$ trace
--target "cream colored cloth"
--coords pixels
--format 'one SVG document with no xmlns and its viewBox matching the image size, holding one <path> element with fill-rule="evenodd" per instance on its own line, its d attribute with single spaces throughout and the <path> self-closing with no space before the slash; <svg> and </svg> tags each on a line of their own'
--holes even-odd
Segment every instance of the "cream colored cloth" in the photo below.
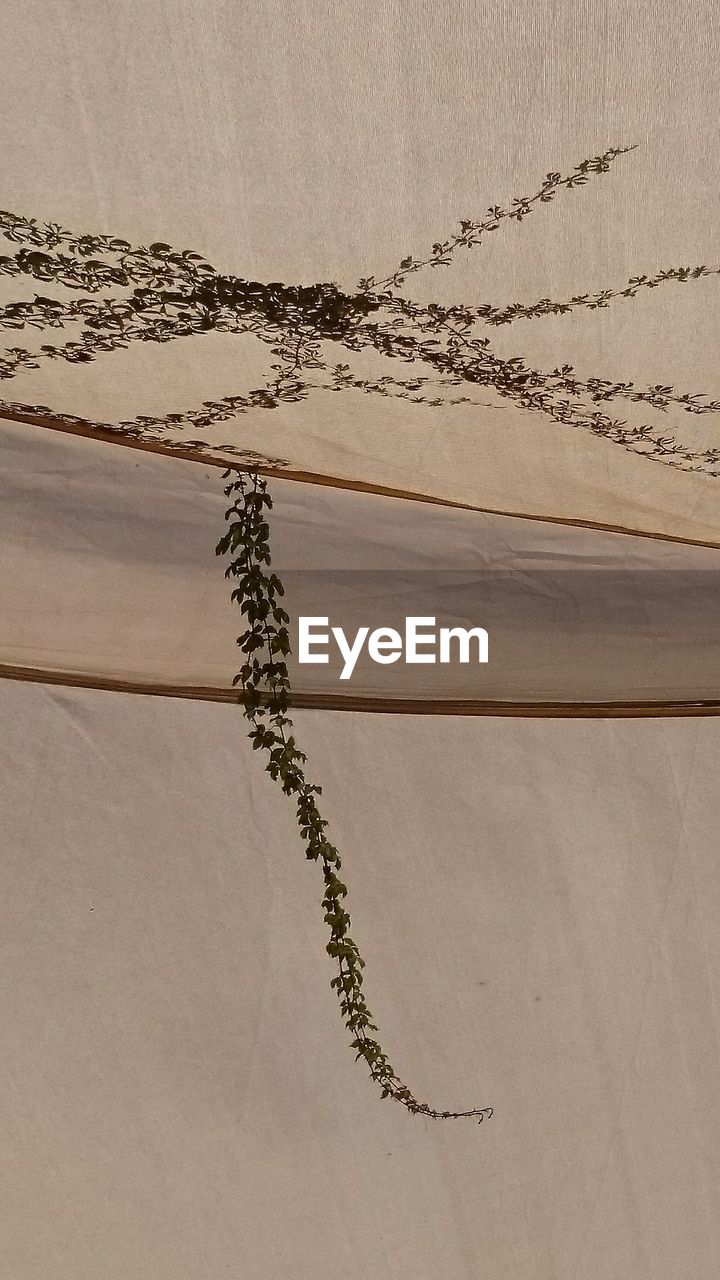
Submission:
<svg viewBox="0 0 720 1280">
<path fill-rule="evenodd" d="M 344 857 L 355 934 L 367 960 L 366 991 L 392 1062 L 421 1098 L 443 1107 L 495 1106 L 490 1122 L 425 1122 L 380 1099 L 345 1042 L 324 947 L 320 874 L 303 856 L 290 805 L 272 784 L 246 740 L 242 714 L 233 707 L 0 683 L 2 1021 L 2 1261 L 12 1280 L 195 1280 L 199 1276 L 391 1277 L 398 1280 L 477 1280 L 586 1280 L 716 1280 L 720 1261 L 717 989 L 720 973 L 717 849 L 720 721 L 616 722 L 472 720 L 297 713 L 296 726 Z"/>
<path fill-rule="evenodd" d="M 421 699 L 438 698 L 553 702 L 720 699 L 720 551 L 440 507 L 271 479 L 273 563 L 286 582 L 293 645 L 292 680 L 297 693 Z M 0 664 L 94 678 L 228 689 L 242 659 L 234 639 L 245 625 L 214 549 L 224 527 L 223 479 L 219 469 L 7 423 L 0 433 Z M 377 666 L 364 652 L 350 680 L 340 680 L 339 652 L 333 642 L 328 666 L 297 664 L 297 620 L 300 615 L 326 617 L 352 640 L 360 627 L 395 627 L 403 634 L 406 616 L 435 617 L 437 626 L 485 627 L 489 634 L 489 663 Z"/>
<path fill-rule="evenodd" d="M 0 208 L 70 230 L 198 251 L 221 273 L 266 283 L 309 285 L 330 281 L 354 295 L 361 277 L 387 278 L 408 255 L 421 260 L 457 232 L 461 219 L 481 221 L 492 204 L 509 210 L 513 198 L 536 195 L 548 171 L 565 176 L 586 158 L 637 144 L 605 173 L 534 208 L 521 225 L 506 218 L 477 248 L 452 254 L 449 266 L 412 273 L 398 291 L 418 303 L 508 306 L 623 290 L 629 279 L 683 266 L 719 268 L 715 192 L 720 181 L 720 151 L 716 135 L 718 16 L 712 4 L 515 4 L 351 2 L 224 0 L 200 7 L 177 0 L 127 0 L 120 6 L 6 0 L 4 7 Z M 720 542 L 720 468 L 718 415 L 615 398 L 593 406 L 579 391 L 567 397 L 633 429 L 650 426 L 658 459 L 498 395 L 492 386 L 424 384 L 403 392 L 397 382 L 443 376 L 418 355 L 409 363 L 321 339 L 325 373 L 306 369 L 308 382 L 333 383 L 332 367 L 345 363 L 356 383 L 390 379 L 384 394 L 360 389 L 310 391 L 308 398 L 212 423 L 151 423 L 271 385 L 287 362 L 253 333 L 212 333 L 159 344 L 139 341 L 85 363 L 22 360 L 2 389 L 7 404 L 108 424 L 137 422 L 147 437 L 268 460 L 274 465 L 430 494 L 494 510 L 574 519 Z M 720 400 L 716 355 L 720 279 L 716 275 L 682 284 L 670 281 L 608 306 L 476 329 L 502 360 L 517 356 L 541 372 L 572 364 L 577 379 L 676 389 L 707 404 Z M 0 276 L 2 302 L 42 295 L 75 302 L 84 295 L 49 281 L 41 275 Z M 82 324 L 61 329 L 6 331 L 7 345 L 29 351 L 79 339 Z M 120 286 L 92 295 L 101 301 L 129 292 Z M 18 243 L 1 241 L 0 253 L 16 254 Z"/>
<path fill-rule="evenodd" d="M 380 1099 L 347 1045 L 330 979 L 318 868 L 305 860 L 289 804 L 269 782 L 236 707 L 0 680 L 0 1273 L 9 1280 L 320 1280 L 340 1274 L 348 1280 L 716 1280 L 720 1273 L 718 788 L 719 719 L 556 721 L 295 712 L 297 732 L 345 863 L 355 935 L 367 960 L 367 995 L 392 1062 L 420 1098 L 439 1108 L 495 1107 L 490 1122 L 425 1122 Z M 0 438 L 0 665 L 82 678 L 229 687 L 241 623 L 214 553 L 224 511 L 219 470 L 12 422 L 33 417 L 57 426 L 109 425 L 206 454 L 425 494 L 505 513 L 488 516 L 273 479 L 275 560 L 288 580 L 293 614 L 317 601 L 317 583 L 298 571 L 324 571 L 327 607 L 343 609 L 343 575 L 393 571 L 382 594 L 355 576 L 349 622 L 367 607 L 442 602 L 467 621 L 484 623 L 483 599 L 455 592 L 457 574 L 497 575 L 490 664 L 471 683 L 443 684 L 436 668 L 400 695 L 568 699 L 717 698 L 719 669 L 711 599 L 687 585 L 718 566 L 716 550 L 514 518 L 506 513 L 598 523 L 683 539 L 720 542 L 717 414 L 648 403 L 687 393 L 705 410 L 720 394 L 716 357 L 720 280 L 715 274 L 547 318 L 477 328 L 498 355 L 546 372 L 569 363 L 580 381 L 603 378 L 621 391 L 597 410 L 653 433 L 654 460 L 604 434 L 525 410 L 489 386 L 435 386 L 433 363 L 381 358 L 323 338 L 322 361 L 347 364 L 357 385 L 202 425 L 189 411 L 266 386 L 280 357 L 253 334 L 204 333 L 164 344 L 139 341 L 81 364 L 42 353 L 79 337 L 82 326 L 2 328 Z M 0 208 L 68 230 L 199 251 L 220 274 L 286 287 L 332 281 L 349 297 L 471 221 L 608 148 L 639 144 L 602 175 L 494 233 L 446 267 L 411 273 L 402 290 L 421 307 L 566 300 L 675 267 L 718 269 L 717 12 L 711 4 L 480 4 L 468 0 L 255 2 L 4 0 Z M 35 298 L 87 302 L 26 259 L 18 275 L 0 271 L 0 308 Z M 654 582 L 633 603 L 588 595 L 587 579 L 603 570 Z M 399 691 L 394 672 L 362 667 L 352 689 L 377 696 Z M 525 587 L 546 582 L 545 611 L 517 612 Z M 322 667 L 293 671 L 298 689 L 328 691 Z M 0 237 L 0 261 L 34 245 Z"/>
</svg>

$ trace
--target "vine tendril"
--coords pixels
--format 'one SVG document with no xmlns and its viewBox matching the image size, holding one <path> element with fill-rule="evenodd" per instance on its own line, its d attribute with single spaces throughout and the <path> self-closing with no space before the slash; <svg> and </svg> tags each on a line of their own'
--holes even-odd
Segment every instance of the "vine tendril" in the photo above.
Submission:
<svg viewBox="0 0 720 1280">
<path fill-rule="evenodd" d="M 295 800 L 297 821 L 307 860 L 319 863 L 323 877 L 322 914 L 331 934 L 325 950 L 338 966 L 330 985 L 338 994 L 342 1018 L 357 1059 L 364 1061 L 383 1098 L 391 1098 L 412 1113 L 435 1119 L 474 1118 L 479 1124 L 494 1113 L 490 1106 L 462 1111 L 439 1110 L 418 1100 L 397 1074 L 375 1035 L 377 1029 L 363 991 L 364 961 L 350 932 L 351 919 L 347 907 L 347 887 L 341 876 L 342 864 L 339 852 L 326 833 L 328 825 L 317 805 L 323 789 L 305 778 L 306 756 L 297 744 L 289 712 L 291 688 L 286 659 L 290 652 L 289 616 L 281 603 L 285 588 L 271 566 L 269 513 L 273 506 L 266 480 L 255 472 L 245 475 L 231 468 L 223 476 L 227 480 L 234 475 L 223 491 L 232 502 L 226 512 L 227 530 L 216 547 L 216 555 L 232 555 L 224 576 L 237 582 L 231 594 L 246 621 L 246 628 L 238 640 L 245 661 L 232 683 L 238 686 L 254 749 L 267 754 L 266 770 L 287 796 Z"/>
</svg>

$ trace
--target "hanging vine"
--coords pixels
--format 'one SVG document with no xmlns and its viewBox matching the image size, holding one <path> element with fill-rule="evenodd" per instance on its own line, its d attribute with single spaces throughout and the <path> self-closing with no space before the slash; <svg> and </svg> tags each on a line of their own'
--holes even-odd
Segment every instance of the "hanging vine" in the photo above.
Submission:
<svg viewBox="0 0 720 1280">
<path fill-rule="evenodd" d="M 330 984 L 339 998 L 341 1014 L 357 1059 L 364 1061 L 383 1098 L 391 1098 L 412 1113 L 435 1119 L 470 1117 L 480 1122 L 493 1114 L 491 1106 L 462 1111 L 438 1110 L 418 1100 L 397 1074 L 376 1037 L 377 1029 L 363 991 L 364 962 L 350 932 L 350 919 L 340 854 L 327 835 L 327 824 L 317 805 L 323 790 L 305 777 L 306 756 L 297 745 L 289 712 L 291 688 L 286 659 L 290 652 L 289 617 L 281 602 L 284 592 L 282 582 L 271 567 L 269 514 L 272 504 L 266 481 L 255 472 L 245 476 L 230 469 L 224 479 L 234 476 L 223 490 L 232 503 L 226 512 L 227 531 L 216 547 L 216 554 L 232 556 L 224 575 L 236 582 L 231 597 L 239 605 L 247 627 L 237 641 L 245 659 L 233 682 L 240 690 L 253 748 L 267 754 L 266 770 L 286 795 L 295 801 L 297 821 L 307 860 L 318 862 L 323 878 L 322 913 L 330 935 L 326 950 L 336 963 L 336 973 Z"/>
<path fill-rule="evenodd" d="M 248 625 L 239 642 L 245 659 L 237 678 L 254 748 L 266 753 L 268 773 L 294 801 L 307 858 L 320 864 L 324 883 L 323 910 L 331 934 L 327 949 L 338 965 L 333 981 L 352 1045 L 383 1093 L 415 1113 L 437 1118 L 490 1116 L 490 1107 L 461 1112 L 438 1111 L 418 1101 L 394 1071 L 378 1041 L 363 991 L 363 962 L 351 935 L 339 853 L 330 841 L 316 802 L 322 791 L 304 777 L 305 756 L 296 743 L 289 714 L 288 617 L 281 604 L 282 584 L 270 567 L 268 512 L 272 501 L 256 467 L 289 467 L 289 459 L 262 456 L 237 445 L 173 435 L 180 428 L 202 431 L 245 414 L 298 402 L 311 394 L 357 392 L 430 406 L 484 404 L 477 391 L 492 391 L 507 403 L 571 428 L 583 430 L 652 461 L 713 477 L 720 475 L 720 446 L 699 449 L 651 423 L 634 426 L 603 411 L 611 401 L 647 405 L 661 414 L 671 406 L 695 416 L 720 412 L 720 400 L 678 391 L 672 385 L 636 386 L 634 382 L 578 376 L 568 363 L 549 371 L 530 368 L 522 356 L 499 357 L 482 331 L 526 320 L 604 308 L 644 291 L 720 274 L 720 266 L 678 266 L 630 278 L 625 284 L 558 300 L 543 298 L 530 303 L 451 305 L 417 302 L 398 291 L 420 271 L 451 266 L 455 254 L 477 248 L 503 224 L 518 224 L 541 206 L 607 172 L 631 147 L 616 147 L 580 163 L 566 175 L 550 171 L 531 195 L 490 207 L 482 218 L 461 220 L 456 231 L 421 257 L 407 256 L 385 276 L 367 275 L 349 293 L 329 282 L 304 285 L 259 282 L 219 273 L 200 254 L 158 242 L 139 247 L 111 235 L 76 235 L 55 224 L 0 211 L 0 234 L 17 251 L 0 254 L 0 276 L 46 282 L 67 291 L 64 300 L 39 294 L 0 305 L 0 330 L 71 330 L 70 340 L 29 349 L 15 345 L 0 352 L 0 381 L 55 360 L 80 365 L 114 355 L 136 343 L 164 343 L 216 333 L 253 336 L 276 356 L 264 385 L 204 402 L 199 408 L 94 425 L 138 441 L 162 440 L 168 448 L 221 451 L 252 471 L 227 485 L 229 528 L 216 550 L 233 556 L 225 574 L 237 582 L 233 592 Z M 361 377 L 347 361 L 364 350 L 420 369 L 408 376 Z M 39 405 L 0 400 L 0 413 L 40 415 L 59 424 L 87 426 L 83 419 Z"/>
</svg>

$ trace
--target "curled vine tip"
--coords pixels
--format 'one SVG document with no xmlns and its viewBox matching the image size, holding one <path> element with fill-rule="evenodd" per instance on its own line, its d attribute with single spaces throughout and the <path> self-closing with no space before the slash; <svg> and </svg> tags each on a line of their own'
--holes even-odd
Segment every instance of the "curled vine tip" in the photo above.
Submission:
<svg viewBox="0 0 720 1280">
<path fill-rule="evenodd" d="M 232 684 L 240 687 L 239 699 L 249 722 L 253 748 L 266 754 L 265 769 L 295 803 L 297 823 L 307 859 L 319 863 L 323 878 L 322 910 L 330 937 L 325 949 L 337 966 L 330 984 L 339 998 L 341 1015 L 357 1060 L 363 1060 L 382 1095 L 403 1105 L 407 1111 L 433 1119 L 475 1118 L 479 1124 L 494 1113 L 491 1106 L 456 1112 L 435 1109 L 419 1101 L 399 1077 L 375 1035 L 377 1028 L 363 992 L 364 961 L 352 936 L 340 854 L 327 835 L 327 822 L 321 815 L 317 801 L 323 790 L 305 777 L 306 756 L 298 746 L 289 712 L 291 687 L 286 660 L 290 652 L 289 615 L 282 606 L 283 584 L 271 567 L 269 513 L 273 505 L 265 480 L 255 471 L 244 474 L 237 468 L 229 468 L 222 477 L 229 481 L 223 491 L 231 503 L 226 512 L 227 529 L 216 548 L 217 555 L 232 555 L 224 575 L 237 582 L 231 594 L 246 620 L 246 628 L 237 641 L 245 659 Z"/>
</svg>

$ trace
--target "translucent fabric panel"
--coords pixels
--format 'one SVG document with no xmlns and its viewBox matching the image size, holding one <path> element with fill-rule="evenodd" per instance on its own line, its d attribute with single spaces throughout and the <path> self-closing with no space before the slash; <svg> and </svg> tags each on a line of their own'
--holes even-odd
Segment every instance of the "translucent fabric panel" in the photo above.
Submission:
<svg viewBox="0 0 720 1280">
<path fill-rule="evenodd" d="M 273 479 L 272 561 L 286 582 L 296 653 L 298 616 L 326 616 L 352 639 L 361 626 L 405 628 L 405 616 L 435 617 L 439 625 L 487 628 L 490 662 L 440 665 L 377 665 L 364 651 L 350 679 L 341 679 L 340 651 L 333 642 L 329 665 L 292 665 L 297 695 L 421 699 L 586 702 L 718 699 L 720 695 L 720 551 L 546 523 L 441 508 L 432 505 Z M 166 458 L 8 423 L 1 429 L 0 662 L 7 667 L 57 672 L 81 680 L 124 680 L 227 693 L 241 658 L 234 641 L 243 624 L 213 549 L 225 526 L 222 472 L 216 467 Z"/>
</svg>

